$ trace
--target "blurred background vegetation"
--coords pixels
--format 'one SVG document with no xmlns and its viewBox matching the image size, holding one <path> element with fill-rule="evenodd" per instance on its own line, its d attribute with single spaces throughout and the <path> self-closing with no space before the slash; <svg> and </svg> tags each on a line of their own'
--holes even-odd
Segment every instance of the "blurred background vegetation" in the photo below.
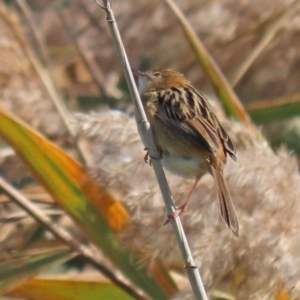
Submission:
<svg viewBox="0 0 300 300">
<path fill-rule="evenodd" d="M 299 114 L 299 75 L 300 55 L 298 50 L 300 45 L 299 32 L 300 24 L 297 1 L 282 0 L 275 3 L 267 1 L 213 1 L 185 1 L 180 7 L 214 59 L 233 86 L 238 96 L 250 113 L 256 123 L 261 124 L 271 142 L 278 146 L 282 141 L 294 151 L 298 151 L 299 146 L 294 137 L 298 134 L 297 119 L 290 120 Z M 32 47 L 42 63 L 49 67 L 57 85 L 61 90 L 71 110 L 85 110 L 96 109 L 102 105 L 129 110 L 131 104 L 122 72 L 118 60 L 113 58 L 114 50 L 108 28 L 102 10 L 96 9 L 94 1 L 28 1 L 26 10 L 23 1 L 7 1 L 9 10 L 18 15 L 18 25 L 26 37 L 26 41 Z M 130 62 L 133 67 L 145 69 L 156 67 L 173 68 L 179 70 L 204 93 L 211 95 L 213 91 L 205 73 L 199 66 L 197 60 L 183 34 L 177 20 L 163 1 L 140 1 L 134 7 L 130 1 L 113 4 Z M 11 49 L 18 46 L 4 24 L 2 28 L 3 45 L 1 52 L 1 86 L 5 86 L 8 79 L 30 66 L 29 62 L 24 60 L 18 61 Z M 254 61 L 249 57 L 253 55 L 254 49 L 257 54 Z M 283 123 L 274 122 L 289 119 Z"/>
<path fill-rule="evenodd" d="M 105 112 L 108 108 L 120 111 L 132 117 L 134 109 L 119 62 L 116 56 L 104 13 L 94 1 L 80 0 L 67 1 L 27 0 L 8 0 L 0 3 L 0 105 L 13 112 L 82 163 L 91 164 L 93 154 L 88 154 L 87 146 L 92 147 L 95 154 L 97 145 L 90 145 L 83 135 L 79 153 L 75 148 L 76 141 L 70 135 L 65 123 L 74 127 L 75 119 L 65 121 L 58 112 L 52 98 L 62 99 L 69 113 Z M 284 0 L 189 0 L 177 2 L 189 22 L 230 83 L 252 120 L 262 132 L 275 151 L 285 146 L 299 161 L 300 151 L 300 50 L 300 1 Z M 114 1 L 112 5 L 126 50 L 132 67 L 145 70 L 153 68 L 171 68 L 181 71 L 200 90 L 212 99 L 216 99 L 210 80 L 198 61 L 176 18 L 164 1 Z M 30 255 L 36 254 L 32 249 L 40 249 L 39 255 L 51 246 L 63 246 L 49 237 L 43 228 L 28 218 L 4 194 L 0 194 L 0 259 L 3 264 L 9 260 L 17 262 L 15 254 L 27 249 Z M 48 215 L 70 231 L 82 242 L 86 242 L 86 237 L 78 233 L 70 219 L 54 206 L 52 200 L 6 143 L 0 139 L 0 175 L 48 211 Z M 63 265 L 61 261 L 71 259 L 60 254 L 59 258 L 51 256 L 63 270 L 56 268 L 54 272 L 69 274 L 73 272 L 79 273 L 82 268 L 93 274 L 83 261 L 78 257 Z M 252 298 L 257 299 L 290 299 L 289 286 L 282 283 L 272 295 L 267 291 L 268 298 Z M 245 300 L 225 284 L 227 294 L 215 293 L 217 299 L 235 299 L 233 295 Z M 100 126 L 93 128 L 89 119 L 87 131 L 101 131 L 107 125 L 105 117 Z M 235 278 L 239 285 L 244 273 Z M 48 299 L 39 295 L 31 299 Z M 208 283 L 212 290 L 218 285 Z M 292 289 L 297 285 L 293 280 Z M 123 294 L 119 299 L 125 299 Z M 123 186 L 120 190 L 128 188 Z"/>
</svg>

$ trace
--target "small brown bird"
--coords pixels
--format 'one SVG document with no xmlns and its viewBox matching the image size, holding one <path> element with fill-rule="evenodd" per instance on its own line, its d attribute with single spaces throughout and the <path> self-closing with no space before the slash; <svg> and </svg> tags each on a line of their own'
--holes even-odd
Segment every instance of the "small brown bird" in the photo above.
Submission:
<svg viewBox="0 0 300 300">
<path fill-rule="evenodd" d="M 223 170 L 227 154 L 231 156 L 232 159 L 236 159 L 234 146 L 228 135 L 220 124 L 211 105 L 192 85 L 183 75 L 173 70 L 167 69 L 161 69 L 145 72 L 137 71 L 133 71 L 138 78 L 139 90 L 147 117 L 151 127 L 156 145 L 162 157 L 162 165 L 168 170 L 181 176 L 189 178 L 196 178 L 194 185 L 188 195 L 187 199 L 181 207 L 177 208 L 180 214 L 184 211 L 200 179 L 204 174 L 209 173 L 214 177 L 216 184 L 219 198 L 221 218 L 237 237 L 238 235 L 239 226 L 234 206 L 224 177 Z"/>
</svg>

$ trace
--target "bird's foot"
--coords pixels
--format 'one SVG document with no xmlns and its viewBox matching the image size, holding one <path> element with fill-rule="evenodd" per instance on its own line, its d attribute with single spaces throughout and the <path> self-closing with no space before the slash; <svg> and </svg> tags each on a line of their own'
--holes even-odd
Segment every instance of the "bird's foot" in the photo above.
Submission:
<svg viewBox="0 0 300 300">
<path fill-rule="evenodd" d="M 143 149 L 146 150 L 146 155 L 145 153 L 144 159 L 145 163 L 150 165 L 151 166 L 152 166 L 152 162 L 148 151 L 148 148 Z"/>
<path fill-rule="evenodd" d="M 171 219 L 175 219 L 175 218 L 180 216 L 186 209 L 187 207 L 187 203 L 184 203 L 182 206 L 176 207 L 174 212 L 172 214 L 167 216 L 168 218 L 163 225 L 165 225 L 169 223 Z"/>
<path fill-rule="evenodd" d="M 151 157 L 150 155 L 147 147 L 145 147 L 144 150 L 147 151 L 144 157 L 144 159 L 145 163 L 150 165 L 151 167 L 152 165 L 152 160 L 155 159 L 161 160 L 162 158 L 162 151 L 160 150 L 158 150 L 159 154 L 158 157 Z"/>
</svg>

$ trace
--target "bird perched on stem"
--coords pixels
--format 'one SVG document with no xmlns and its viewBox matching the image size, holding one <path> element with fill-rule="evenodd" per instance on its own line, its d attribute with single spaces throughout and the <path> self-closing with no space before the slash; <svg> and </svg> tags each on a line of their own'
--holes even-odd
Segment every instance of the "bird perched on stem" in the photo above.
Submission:
<svg viewBox="0 0 300 300">
<path fill-rule="evenodd" d="M 144 108 L 153 133 L 154 140 L 161 155 L 163 167 L 172 172 L 184 177 L 191 178 L 195 178 L 195 182 L 183 205 L 177 208 L 175 215 L 179 215 L 185 210 L 190 199 L 200 179 L 204 174 L 209 173 L 214 177 L 217 188 L 219 199 L 221 218 L 237 237 L 239 228 L 238 222 L 234 206 L 225 180 L 223 171 L 226 161 L 227 153 L 232 159 L 236 159 L 234 146 L 231 140 L 219 122 L 211 105 L 206 98 L 201 95 L 183 75 L 173 70 L 167 69 L 160 69 L 146 72 L 137 71 L 133 71 L 138 78 L 139 92 L 141 96 Z"/>
</svg>

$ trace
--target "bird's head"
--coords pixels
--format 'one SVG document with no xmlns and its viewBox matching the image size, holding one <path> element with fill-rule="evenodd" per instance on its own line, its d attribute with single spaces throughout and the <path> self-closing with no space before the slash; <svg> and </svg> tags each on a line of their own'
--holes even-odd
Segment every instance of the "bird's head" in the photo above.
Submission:
<svg viewBox="0 0 300 300">
<path fill-rule="evenodd" d="M 169 69 L 155 69 L 157 70 L 152 70 L 145 72 L 139 71 L 134 69 L 133 72 L 138 78 L 139 93 L 142 94 L 149 92 L 154 91 L 164 90 L 173 87 L 181 87 L 186 85 L 190 85 L 190 82 L 186 80 L 184 76 L 180 73 L 176 71 Z"/>
</svg>

